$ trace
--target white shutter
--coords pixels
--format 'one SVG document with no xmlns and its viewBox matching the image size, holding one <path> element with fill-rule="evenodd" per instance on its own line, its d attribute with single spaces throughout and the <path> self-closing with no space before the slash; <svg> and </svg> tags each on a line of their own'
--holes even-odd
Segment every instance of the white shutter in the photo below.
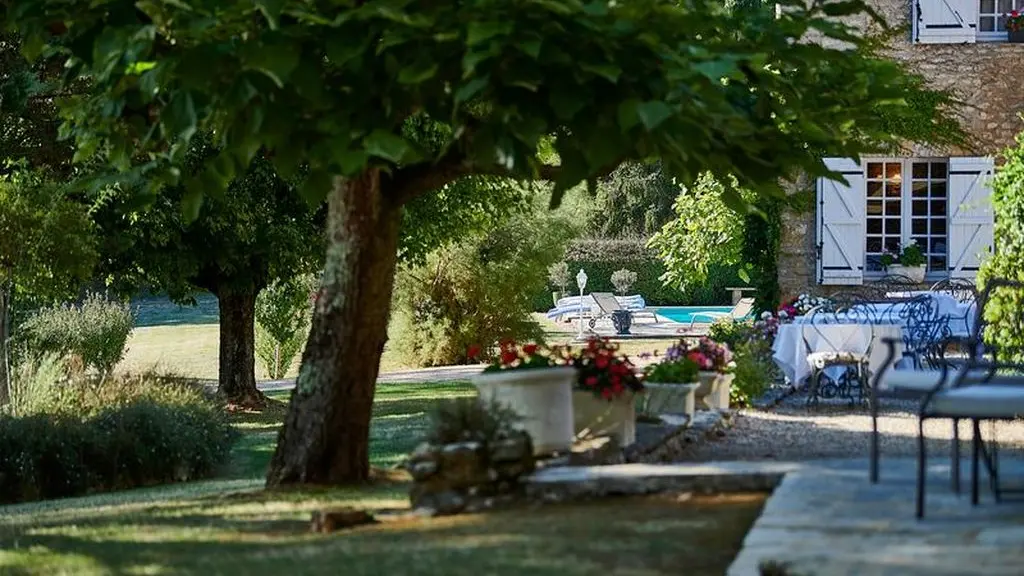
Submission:
<svg viewBox="0 0 1024 576">
<path fill-rule="evenodd" d="M 992 250 L 994 218 L 991 201 L 991 180 L 994 170 L 994 163 L 992 157 L 953 157 L 949 163 L 949 268 L 951 277 L 974 279 L 982 260 Z"/>
<path fill-rule="evenodd" d="M 978 0 L 912 0 L 913 41 L 917 43 L 934 44 L 948 44 L 975 43 L 978 17 Z"/>
<path fill-rule="evenodd" d="M 827 158 L 823 160 L 829 169 L 841 173 L 847 180 L 848 184 L 820 177 L 817 184 L 818 216 L 818 261 L 819 283 L 824 284 L 838 284 L 849 285 L 862 284 L 865 241 L 865 182 L 862 167 L 853 159 Z"/>
</svg>

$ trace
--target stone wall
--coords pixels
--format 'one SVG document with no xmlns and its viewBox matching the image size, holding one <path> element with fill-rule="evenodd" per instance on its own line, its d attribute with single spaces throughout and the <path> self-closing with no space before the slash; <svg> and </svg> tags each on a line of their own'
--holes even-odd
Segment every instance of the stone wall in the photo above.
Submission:
<svg viewBox="0 0 1024 576">
<path fill-rule="evenodd" d="M 1024 125 L 1018 116 L 1024 112 L 1024 89 L 1018 71 L 1024 69 L 1024 44 L 1016 44 L 984 42 L 975 44 L 913 44 L 910 40 L 909 25 L 911 10 L 908 0 L 869 0 L 869 4 L 881 13 L 891 26 L 907 28 L 907 32 L 892 44 L 890 54 L 927 78 L 936 88 L 951 89 L 963 103 L 957 111 L 963 125 L 975 140 L 969 150 L 934 150 L 918 145 L 908 145 L 908 156 L 969 156 L 996 155 L 1013 144 L 1015 135 L 1024 130 Z M 812 289 L 820 292 L 822 287 L 816 287 L 815 215 L 813 211 L 805 214 L 785 213 L 779 260 L 779 281 L 784 299 Z M 809 189 L 809 182 L 793 188 Z"/>
</svg>

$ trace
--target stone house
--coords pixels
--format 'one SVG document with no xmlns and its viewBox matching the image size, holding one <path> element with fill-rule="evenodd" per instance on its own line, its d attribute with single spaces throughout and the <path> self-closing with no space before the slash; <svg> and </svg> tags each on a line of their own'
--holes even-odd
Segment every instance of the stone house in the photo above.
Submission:
<svg viewBox="0 0 1024 576">
<path fill-rule="evenodd" d="M 893 27 L 906 27 L 910 31 L 891 46 L 890 54 L 927 78 L 933 86 L 952 90 L 964 104 L 958 112 L 963 126 L 975 138 L 971 150 L 932 150 L 920 145 L 910 145 L 906 155 L 887 157 L 862 157 L 860 164 L 852 159 L 828 158 L 825 163 L 844 174 L 850 185 L 823 179 L 813 184 L 817 196 L 812 211 L 784 214 L 779 261 L 779 279 L 784 297 L 806 292 L 825 293 L 882 278 L 879 256 L 915 239 L 928 256 L 926 284 L 950 277 L 973 279 L 984 256 L 992 251 L 992 218 L 989 180 L 1000 152 L 1014 143 L 1014 136 L 1024 128 L 1019 116 L 1024 110 L 1024 85 L 1019 72 L 1024 69 L 1024 44 L 1009 43 L 1002 14 L 1024 7 L 1022 0 L 867 0 Z"/>
</svg>

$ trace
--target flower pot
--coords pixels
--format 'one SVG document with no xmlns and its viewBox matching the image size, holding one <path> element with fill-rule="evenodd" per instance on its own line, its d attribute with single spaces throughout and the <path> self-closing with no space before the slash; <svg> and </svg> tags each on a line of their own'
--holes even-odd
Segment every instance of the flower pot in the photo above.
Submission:
<svg viewBox="0 0 1024 576">
<path fill-rule="evenodd" d="M 589 436 L 609 436 L 618 441 L 619 445 L 625 447 L 636 442 L 636 422 L 635 399 L 633 393 L 626 393 L 619 397 L 610 401 L 596 396 L 591 392 L 582 390 L 572 390 L 572 403 L 575 434 Z"/>
<path fill-rule="evenodd" d="M 611 319 L 617 334 L 623 335 L 630 334 L 631 320 L 631 312 L 624 310 L 616 310 L 612 312 Z"/>
<path fill-rule="evenodd" d="M 694 394 L 696 403 L 709 409 L 725 410 L 729 409 L 729 402 L 731 385 L 734 375 L 708 371 L 699 371 L 700 383 Z"/>
<path fill-rule="evenodd" d="M 1008 30 L 1008 43 L 1024 43 L 1024 28 L 1019 30 Z"/>
<path fill-rule="evenodd" d="M 573 419 L 573 386 L 576 376 L 575 367 L 554 367 L 481 373 L 472 379 L 483 401 L 495 400 L 515 411 L 521 419 L 517 426 L 529 434 L 534 445 L 534 454 L 539 455 L 570 450 L 574 438 Z"/>
<path fill-rule="evenodd" d="M 558 302 L 561 298 L 562 297 L 561 293 L 557 291 L 553 291 L 552 294 L 553 304 L 554 308 L 558 306 Z"/>
<path fill-rule="evenodd" d="M 909 267 L 898 264 L 893 264 L 888 267 L 888 274 L 904 276 L 916 283 L 923 283 L 926 275 L 926 268 L 924 265 L 912 267 Z"/>
<path fill-rule="evenodd" d="M 700 385 L 696 382 L 683 384 L 671 383 L 659 383 L 645 382 L 642 404 L 642 412 L 649 415 L 672 414 L 684 414 L 692 420 L 695 410 L 695 392 Z"/>
</svg>

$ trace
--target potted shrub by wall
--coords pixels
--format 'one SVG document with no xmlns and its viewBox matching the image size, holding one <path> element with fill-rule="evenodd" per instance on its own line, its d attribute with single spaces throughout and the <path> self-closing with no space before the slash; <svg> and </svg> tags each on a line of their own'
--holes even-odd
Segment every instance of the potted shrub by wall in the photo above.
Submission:
<svg viewBox="0 0 1024 576">
<path fill-rule="evenodd" d="M 552 292 L 553 305 L 557 308 L 559 300 L 566 297 L 567 293 L 567 289 L 571 278 L 567 262 L 559 262 L 549 266 L 548 270 L 550 283 L 554 287 L 556 287 L 560 290 Z"/>
<path fill-rule="evenodd" d="M 591 339 L 585 348 L 572 356 L 577 371 L 576 388 L 573 392 L 573 410 L 576 434 L 584 436 L 610 436 L 617 440 L 621 446 L 627 446 L 636 442 L 636 430 L 635 395 L 643 391 L 644 387 L 635 373 L 634 366 L 628 357 L 619 354 L 617 345 L 606 340 Z"/>
<path fill-rule="evenodd" d="M 642 411 L 645 415 L 676 414 L 684 414 L 692 421 L 695 410 L 695 393 L 699 385 L 699 369 L 697 363 L 686 356 L 672 360 L 667 360 L 647 366 L 644 371 L 644 398 Z"/>
<path fill-rule="evenodd" d="M 1013 10 L 1010 14 L 1006 16 L 1006 26 L 1008 37 L 1008 41 L 1011 43 L 1024 43 L 1024 14 L 1017 10 Z"/>
<path fill-rule="evenodd" d="M 497 361 L 485 368 L 483 372 L 472 379 L 482 400 L 501 404 L 518 414 L 521 420 L 516 425 L 529 434 L 533 441 L 534 454 L 541 455 L 570 450 L 574 438 L 572 385 L 575 381 L 576 369 L 567 363 L 565 358 L 535 344 L 527 344 L 519 347 L 514 343 L 503 343 Z"/>
<path fill-rule="evenodd" d="M 714 341 L 707 337 L 701 337 L 695 345 L 683 340 L 666 350 L 666 359 L 672 361 L 687 357 L 698 365 L 698 377 L 700 385 L 695 392 L 695 399 L 698 405 L 711 409 L 725 410 L 729 408 L 730 389 L 733 378 L 732 369 L 735 365 L 732 359 L 732 353 L 726 345 Z"/>
<path fill-rule="evenodd" d="M 884 253 L 881 257 L 881 262 L 889 274 L 903 276 L 916 283 L 923 283 L 926 273 L 926 258 L 921 248 L 915 241 L 902 248 L 901 254 L 895 257 L 889 253 Z"/>
</svg>

